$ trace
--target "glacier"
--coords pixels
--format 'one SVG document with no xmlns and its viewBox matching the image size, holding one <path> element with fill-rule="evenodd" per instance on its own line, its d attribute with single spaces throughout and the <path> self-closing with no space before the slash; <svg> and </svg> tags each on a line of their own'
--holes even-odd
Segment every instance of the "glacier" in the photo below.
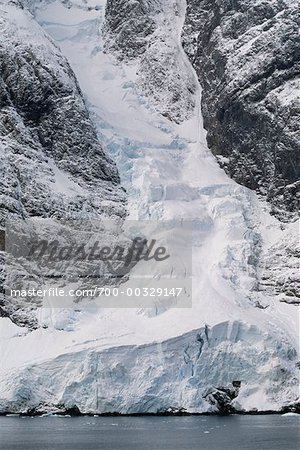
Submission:
<svg viewBox="0 0 300 450">
<path fill-rule="evenodd" d="M 12 323 L 9 318 L 1 318 L 0 412 L 30 413 L 59 413 L 77 407 L 81 413 L 154 413 L 182 410 L 193 413 L 232 411 L 277 411 L 296 404 L 299 400 L 299 318 L 297 306 L 288 304 L 284 290 L 271 288 L 281 276 L 287 284 L 295 275 L 295 267 L 282 263 L 282 256 L 271 274 L 272 284 L 261 290 L 261 279 L 266 272 L 265 267 L 275 250 L 297 236 L 297 223 L 282 223 L 270 214 L 270 206 L 253 192 L 231 180 L 219 166 L 207 146 L 201 111 L 201 90 L 196 75 L 181 46 L 180 37 L 185 17 L 185 1 L 162 0 L 146 2 L 149 8 L 153 7 L 153 19 L 159 32 L 161 44 L 158 53 L 166 58 L 170 51 L 180 63 L 180 73 L 169 68 L 168 83 L 177 89 L 189 79 L 192 86 L 186 106 L 188 113 L 179 120 L 175 109 L 166 115 L 170 94 L 157 89 L 155 84 L 146 89 L 147 79 L 156 70 L 145 66 L 144 55 L 137 55 L 129 59 L 121 59 L 107 43 L 107 35 L 100 33 L 105 24 L 106 0 L 28 1 L 24 2 L 40 25 L 66 57 L 78 80 L 100 141 L 112 160 L 116 162 L 122 184 L 127 191 L 129 218 L 137 220 L 186 220 L 193 223 L 193 303 L 191 308 L 114 308 L 94 309 L 78 304 L 73 309 L 44 307 L 36 311 L 39 327 L 32 331 Z M 232 386 L 238 380 L 241 387 Z"/>
</svg>

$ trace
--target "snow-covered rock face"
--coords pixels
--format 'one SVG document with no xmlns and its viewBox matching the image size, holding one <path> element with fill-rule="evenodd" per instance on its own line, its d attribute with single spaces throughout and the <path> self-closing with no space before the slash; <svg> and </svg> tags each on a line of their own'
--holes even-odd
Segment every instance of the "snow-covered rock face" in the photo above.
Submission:
<svg viewBox="0 0 300 450">
<path fill-rule="evenodd" d="M 270 296 L 275 296 L 283 302 L 291 304 L 300 305 L 300 279 L 299 275 L 300 269 L 300 246 L 298 232 L 298 225 L 296 222 L 294 228 L 284 236 L 284 238 L 279 240 L 271 246 L 264 256 L 261 262 L 259 281 L 258 289 Z"/>
<path fill-rule="evenodd" d="M 3 138 L 1 147 L 3 172 L 8 175 L 2 178 L 3 185 L 1 192 L 8 196 L 6 207 L 1 210 L 1 226 L 5 217 L 5 210 L 22 216 L 57 217 L 77 217 L 81 214 L 93 214 L 97 217 L 106 210 L 107 214 L 119 213 L 118 205 L 120 190 L 117 186 L 120 180 L 115 165 L 104 152 L 98 140 L 73 72 L 59 50 L 44 33 L 28 12 L 16 7 L 1 5 L 1 30 L 2 34 L 0 63 L 1 67 L 1 132 Z M 109 199 L 112 200 L 111 209 L 101 205 Z M 115 200 L 116 211 L 112 208 Z"/>
<path fill-rule="evenodd" d="M 0 410 L 14 412 L 48 413 L 53 412 L 58 413 L 77 408 L 83 413 L 155 413 L 171 411 L 206 412 L 252 410 L 276 410 L 294 400 L 298 385 L 298 379 L 294 375 L 294 369 L 297 361 L 295 352 L 286 339 L 276 341 L 267 334 L 261 333 L 258 328 L 237 322 L 230 324 L 225 322 L 212 327 L 205 327 L 159 344 L 153 344 L 142 346 L 121 346 L 102 351 L 93 350 L 74 353 L 67 353 L 47 362 L 29 367 L 13 374 L 9 373 L 2 382 L 0 394 Z"/>
<path fill-rule="evenodd" d="M 184 6 L 182 1 L 150 0 L 133 1 L 121 0 L 108 0 L 106 8 L 106 20 L 103 31 L 105 42 L 105 50 L 114 53 L 121 60 L 138 62 L 137 77 L 137 84 L 143 94 L 150 98 L 156 109 L 163 115 L 171 120 L 179 123 L 191 117 L 195 106 L 195 96 L 196 92 L 195 79 L 187 68 L 187 62 L 182 50 L 178 30 L 178 25 L 184 16 L 183 10 Z"/>
<path fill-rule="evenodd" d="M 126 199 L 124 193 L 119 186 L 119 176 L 115 165 L 105 153 L 100 144 L 75 77 L 68 63 L 59 50 L 36 22 L 33 17 L 16 2 L 1 1 L 0 6 L 0 27 L 1 31 L 0 54 L 0 160 L 1 174 L 0 187 L 1 193 L 0 226 L 2 230 L 7 216 L 17 217 L 88 218 L 124 216 Z M 15 315 L 1 297 L 1 315 L 12 315 L 17 323 L 27 322 L 32 320 L 22 314 L 22 305 L 16 305 L 18 311 Z"/>
<path fill-rule="evenodd" d="M 240 0 L 236 1 L 222 0 L 187 0 L 186 18 L 182 38 L 184 48 L 196 71 L 203 89 L 202 102 L 204 125 L 208 132 L 207 138 L 209 147 L 219 157 L 219 161 L 229 175 L 238 182 L 256 191 L 264 196 L 271 202 L 274 214 L 284 221 L 294 217 L 297 210 L 297 194 L 299 175 L 300 136 L 299 132 L 300 110 L 300 61 L 299 52 L 300 40 L 299 36 L 300 16 L 299 1 L 281 0 Z"/>
</svg>

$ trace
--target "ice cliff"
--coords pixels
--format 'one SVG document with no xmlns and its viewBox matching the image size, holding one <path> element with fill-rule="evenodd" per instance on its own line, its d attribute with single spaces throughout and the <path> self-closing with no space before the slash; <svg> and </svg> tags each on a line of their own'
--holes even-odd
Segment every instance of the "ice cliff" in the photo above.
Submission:
<svg viewBox="0 0 300 450">
<path fill-rule="evenodd" d="M 31 412 L 35 414 L 59 413 L 75 410 L 75 405 L 80 412 L 93 414 L 114 413 L 132 414 L 136 413 L 197 412 L 232 412 L 236 410 L 276 410 L 279 404 L 283 406 L 294 400 L 294 392 L 298 382 L 293 373 L 296 359 L 296 352 L 285 339 L 276 340 L 267 334 L 261 333 L 258 328 L 237 322 L 230 323 L 220 323 L 212 328 L 208 326 L 158 344 L 151 344 L 140 346 L 120 346 L 101 351 L 94 350 L 66 353 L 52 360 L 11 373 L 9 378 L 1 385 L 0 395 L 7 400 L 0 400 L 0 410 L 10 412 Z M 274 361 L 274 353 L 277 353 L 277 362 Z M 256 389 L 258 385 L 262 386 L 261 390 Z"/>
</svg>

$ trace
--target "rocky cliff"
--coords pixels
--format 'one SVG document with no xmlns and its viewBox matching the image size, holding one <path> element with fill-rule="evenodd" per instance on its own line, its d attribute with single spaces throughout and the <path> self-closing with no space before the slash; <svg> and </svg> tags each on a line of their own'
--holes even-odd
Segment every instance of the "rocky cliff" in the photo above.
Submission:
<svg viewBox="0 0 300 450">
<path fill-rule="evenodd" d="M 119 176 L 115 165 L 105 153 L 100 143 L 86 107 L 84 99 L 73 72 L 58 48 L 43 31 L 31 15 L 17 2 L 0 2 L 0 27 L 1 31 L 0 52 L 0 139 L 1 169 L 0 190 L 1 194 L 0 215 L 0 226 L 2 230 L 2 238 L 6 217 L 26 218 L 31 217 L 45 217 L 71 219 L 121 216 L 125 214 L 125 195 L 119 185 Z M 18 323 L 28 323 L 27 312 L 24 316 L 22 304 L 6 304 L 2 290 L 0 305 L 1 315 L 9 315 Z M 2 264 L 5 254 L 1 253 Z M 4 280 L 2 275 L 2 289 Z"/>
<path fill-rule="evenodd" d="M 144 0 L 129 2 L 125 0 L 108 0 L 105 15 L 106 20 L 103 30 L 106 51 L 114 53 L 121 61 L 125 61 L 129 64 L 137 64 L 137 85 L 142 93 L 149 98 L 152 104 L 162 115 L 175 122 L 179 123 L 191 117 L 195 106 L 195 95 L 196 89 L 195 80 L 187 68 L 188 62 L 183 54 L 177 23 L 182 21 L 183 13 L 183 2 L 176 2 L 149 0 Z"/>
<path fill-rule="evenodd" d="M 274 214 L 284 221 L 292 218 L 297 209 L 297 189 L 299 188 L 300 122 L 300 16 L 299 1 L 271 0 L 187 0 L 186 18 L 182 38 L 183 45 L 196 71 L 203 89 L 202 98 L 202 108 L 208 144 L 228 174 L 238 182 L 258 192 L 270 201 Z"/>
</svg>

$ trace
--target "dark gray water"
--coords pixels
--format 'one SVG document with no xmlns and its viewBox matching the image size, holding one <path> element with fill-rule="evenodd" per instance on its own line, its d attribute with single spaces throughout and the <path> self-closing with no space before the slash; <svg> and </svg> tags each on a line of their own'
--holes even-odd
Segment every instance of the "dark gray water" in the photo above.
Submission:
<svg viewBox="0 0 300 450">
<path fill-rule="evenodd" d="M 227 417 L 205 416 L 169 417 L 82 417 L 75 418 L 45 417 L 26 418 L 16 417 L 0 417 L 0 450 L 129 450 L 257 450 L 290 450 L 299 449 L 299 430 L 300 422 L 299 417 L 284 417 L 276 415 L 268 416 L 233 416 Z"/>
</svg>

